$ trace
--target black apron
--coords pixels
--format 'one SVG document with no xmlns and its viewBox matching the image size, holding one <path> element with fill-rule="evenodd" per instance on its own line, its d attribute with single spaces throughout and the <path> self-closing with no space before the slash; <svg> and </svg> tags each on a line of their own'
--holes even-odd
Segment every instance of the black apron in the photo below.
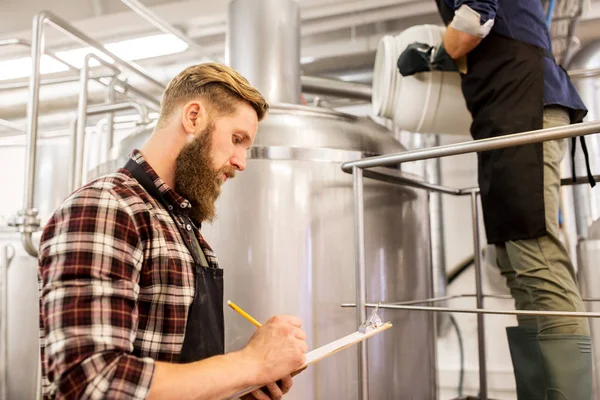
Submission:
<svg viewBox="0 0 600 400">
<path fill-rule="evenodd" d="M 157 187 L 141 166 L 133 160 L 129 160 L 125 167 L 150 195 L 162 204 L 169 212 L 182 238 L 194 260 L 195 274 L 195 292 L 193 302 L 189 310 L 184 339 L 180 355 L 179 362 L 186 363 L 197 361 L 217 355 L 224 354 L 224 321 L 223 298 L 223 269 L 210 267 L 193 229 L 193 223 L 188 215 L 180 215 L 184 222 L 181 226 L 173 214 Z"/>
<path fill-rule="evenodd" d="M 528 131 L 543 129 L 544 93 L 543 58 L 553 56 L 543 49 L 521 41 L 500 35 L 492 31 L 480 44 L 467 55 L 467 74 L 461 74 L 463 94 L 472 117 L 471 134 L 474 140 L 484 139 Z M 525 240 L 539 237 L 547 234 L 545 218 L 543 164 L 543 142 L 478 153 L 478 179 L 488 243 L 497 244 L 512 240 Z M 453 13 L 442 0 L 435 0 L 446 26 L 452 21 Z M 585 151 L 585 142 L 581 140 Z"/>
</svg>

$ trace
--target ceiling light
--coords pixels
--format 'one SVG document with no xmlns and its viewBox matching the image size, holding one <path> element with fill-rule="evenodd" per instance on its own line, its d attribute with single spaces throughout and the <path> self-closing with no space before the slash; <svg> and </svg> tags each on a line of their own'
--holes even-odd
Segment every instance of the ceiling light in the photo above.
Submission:
<svg viewBox="0 0 600 400">
<path fill-rule="evenodd" d="M 170 33 L 125 40 L 107 44 L 103 47 L 125 61 L 134 61 L 184 52 L 188 48 L 188 44 Z M 0 61 L 0 80 L 24 78 L 31 75 L 32 62 L 30 57 Z M 59 58 L 78 68 L 82 68 L 85 55 L 92 53 L 109 62 L 110 58 L 90 47 L 85 47 L 55 53 Z M 46 74 L 67 71 L 68 67 L 61 63 L 45 55 L 43 55 L 40 67 L 40 74 Z M 99 66 L 98 61 L 92 59 L 89 66 Z"/>
</svg>

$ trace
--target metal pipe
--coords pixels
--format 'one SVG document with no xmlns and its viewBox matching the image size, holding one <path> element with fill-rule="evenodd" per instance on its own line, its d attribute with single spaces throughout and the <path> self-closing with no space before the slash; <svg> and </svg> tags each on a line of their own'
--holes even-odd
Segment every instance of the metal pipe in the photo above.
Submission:
<svg viewBox="0 0 600 400">
<path fill-rule="evenodd" d="M 350 173 L 353 167 L 365 168 L 369 168 L 377 166 L 383 166 L 394 165 L 406 162 L 423 160 L 433 158 L 450 156 L 462 154 L 492 150 L 509 147 L 541 142 L 551 140 L 592 134 L 600 132 L 600 121 L 594 121 L 575 124 L 564 127 L 560 127 L 537 130 L 503 136 L 502 137 L 478 140 L 411 151 L 367 158 L 349 162 L 342 164 L 343 171 Z"/>
<path fill-rule="evenodd" d="M 568 71 L 568 74 L 570 78 L 575 79 L 588 78 L 593 77 L 600 76 L 600 68 L 596 68 L 592 69 L 577 69 Z"/>
<path fill-rule="evenodd" d="M 110 151 L 113 146 L 114 140 L 114 112 L 110 112 L 106 114 L 107 130 L 106 134 L 107 136 L 107 148 L 106 159 L 102 161 L 107 161 L 110 157 Z M 113 79 L 110 84 L 105 98 L 107 104 L 112 104 L 116 103 L 116 98 L 117 94 L 115 88 L 116 79 Z"/>
<path fill-rule="evenodd" d="M 358 306 L 356 312 L 357 328 L 366 321 L 366 309 L 363 304 L 366 304 L 366 265 L 365 242 L 364 201 L 363 182 L 364 184 L 362 170 L 358 168 L 353 168 L 353 180 L 355 212 L 355 246 L 356 286 L 356 299 Z M 368 400 L 368 378 L 367 349 L 365 344 L 361 342 L 358 345 L 358 389 L 359 399 Z"/>
<path fill-rule="evenodd" d="M 478 195 L 475 191 L 471 195 L 472 219 L 474 254 L 475 277 L 476 295 L 476 307 L 483 310 L 483 298 L 481 266 L 481 253 L 479 233 L 479 218 Z M 487 374 L 484 318 L 483 314 L 477 314 L 477 321 L 479 366 L 479 372 L 480 392 L 479 396 L 481 400 L 487 400 Z"/>
<path fill-rule="evenodd" d="M 589 182 L 589 177 L 587 176 L 579 176 L 574 178 L 576 179 L 574 180 L 571 178 L 565 178 L 561 179 L 561 186 L 567 186 L 584 184 L 588 184 Z M 600 182 L 600 175 L 593 175 L 593 178 L 598 182 Z"/>
<path fill-rule="evenodd" d="M 425 189 L 434 192 L 455 195 L 464 195 L 461 189 L 448 187 L 440 185 L 433 184 L 426 181 L 414 178 L 406 175 L 402 175 L 401 171 L 394 169 L 379 167 L 374 167 L 372 168 L 363 170 L 363 176 L 372 179 L 374 179 L 390 183 L 403 185 L 416 188 Z"/>
<path fill-rule="evenodd" d="M 40 227 L 37 217 L 37 211 L 33 209 L 35 173 L 36 169 L 37 141 L 39 110 L 40 73 L 41 58 L 44 47 L 43 37 L 46 23 L 85 46 L 91 46 L 101 53 L 111 58 L 116 65 L 138 75 L 151 83 L 164 90 L 165 86 L 150 76 L 133 64 L 125 61 L 116 56 L 111 52 L 105 49 L 102 45 L 68 24 L 62 19 L 49 12 L 45 11 L 35 16 L 33 21 L 31 53 L 32 69 L 29 82 L 29 100 L 27 106 L 27 128 L 25 178 L 25 189 L 23 217 L 22 239 L 25 250 L 32 256 L 37 257 L 37 250 L 33 244 L 31 236 L 33 231 Z M 83 108 L 84 114 L 87 108 Z"/>
<path fill-rule="evenodd" d="M 477 297 L 477 294 L 458 294 L 456 295 L 451 295 L 439 297 L 428 298 L 426 299 L 397 302 L 388 303 L 386 304 L 401 305 L 408 305 L 424 303 L 438 302 L 461 298 Z M 484 294 L 483 297 L 486 298 L 491 298 L 507 300 L 513 300 L 513 297 L 510 295 L 502 295 L 488 294 Z M 585 297 L 581 299 L 585 302 L 595 302 L 600 301 L 600 298 L 591 298 Z"/>
<path fill-rule="evenodd" d="M 75 76 L 70 76 L 54 78 L 42 79 L 40 82 L 41 85 L 48 85 L 75 82 L 80 79 L 79 75 Z M 26 88 L 28 87 L 29 83 L 24 81 L 25 82 L 13 82 L 0 85 L 0 91 L 5 90 L 10 90 Z M 90 77 L 90 79 L 97 80 L 104 78 L 109 77 L 109 75 L 99 75 Z"/>
<path fill-rule="evenodd" d="M 75 167 L 77 155 L 77 137 L 78 121 L 76 117 L 72 123 L 70 131 L 71 133 L 69 143 L 70 147 L 69 158 L 69 174 L 68 185 L 67 189 L 68 193 L 72 193 L 75 189 Z"/>
<path fill-rule="evenodd" d="M 149 122 L 147 114 L 147 110 L 141 105 L 137 103 L 127 101 L 129 102 L 125 102 L 110 104 L 102 104 L 90 106 L 87 109 L 87 115 L 90 116 L 102 114 L 109 112 L 117 112 L 124 111 L 132 109 L 136 110 L 142 118 L 143 122 Z"/>
<path fill-rule="evenodd" d="M 25 175 L 25 194 L 24 199 L 22 240 L 25 250 L 32 256 L 37 257 L 38 253 L 32 242 L 32 232 L 28 232 L 35 226 L 28 226 L 28 217 L 32 216 L 34 219 L 37 215 L 37 211 L 33 209 L 37 148 L 37 143 L 39 108 L 40 72 L 41 56 L 43 52 L 44 15 L 37 15 L 33 21 L 32 34 L 33 40 L 31 48 L 32 69 L 29 81 L 29 97 L 27 105 L 27 127 Z"/>
<path fill-rule="evenodd" d="M 437 297 L 446 295 L 446 268 L 444 227 L 443 218 L 443 201 L 441 193 L 432 192 L 429 196 L 429 203 L 431 251 L 431 266 L 433 289 L 433 295 Z M 427 181 L 437 185 L 441 185 L 441 159 L 438 158 L 425 161 L 425 175 Z M 449 315 L 440 313 L 437 316 L 437 332 L 438 336 L 444 336 L 448 331 L 451 325 Z M 440 135 L 426 135 L 425 138 L 426 147 L 440 146 Z"/>
<path fill-rule="evenodd" d="M 86 35 L 69 24 L 61 18 L 48 11 L 44 11 L 35 18 L 40 18 L 42 23 L 46 23 L 85 46 L 90 46 L 113 60 L 114 64 L 123 69 L 125 69 L 138 75 L 162 90 L 165 90 L 165 85 L 150 76 L 139 67 L 132 63 L 121 59 L 106 49 L 100 43 Z"/>
<path fill-rule="evenodd" d="M 372 87 L 369 85 L 333 79 L 311 76 L 301 76 L 301 84 L 302 92 L 319 95 L 340 97 L 350 99 L 363 100 L 371 103 L 372 95 Z"/>
<path fill-rule="evenodd" d="M 66 66 L 69 70 L 78 74 L 79 76 L 59 78 L 52 78 L 39 82 L 42 84 L 63 83 L 75 81 L 79 80 L 80 69 L 58 57 L 54 52 L 46 51 L 43 53 L 54 59 L 60 63 Z M 146 100 L 153 110 L 160 111 L 160 102 L 150 95 L 138 89 L 131 86 L 125 82 L 118 80 L 120 86 L 124 93 L 130 92 Z M 31 47 L 31 43 L 22 39 L 14 38 L 0 41 L 0 46 L 13 45 L 21 45 Z M 0 90 L 5 89 L 16 89 L 25 87 L 29 84 L 18 82 L 14 82 L 0 85 Z M 90 77 L 90 79 L 95 80 L 105 86 L 109 86 L 111 84 L 103 80 L 108 76 L 98 76 Z M 110 54 L 103 47 L 101 51 L 110 57 Z M 103 65 L 107 66 L 111 64 L 105 63 Z"/>
<path fill-rule="evenodd" d="M 540 316 L 560 316 L 586 318 L 600 318 L 600 313 L 586 312 L 539 311 L 515 310 L 483 309 L 470 309 L 446 307 L 414 306 L 410 305 L 399 305 L 383 303 L 366 303 L 364 307 L 372 308 L 379 307 L 379 309 L 408 310 L 418 311 L 458 313 L 477 314 L 504 315 Z M 351 303 L 343 303 L 340 307 L 347 308 L 355 308 L 357 304 Z"/>
<path fill-rule="evenodd" d="M 82 184 L 83 168 L 83 159 L 85 142 L 85 129 L 87 124 L 88 106 L 87 108 L 89 74 L 90 66 L 90 60 L 94 59 L 101 64 L 113 70 L 115 78 L 119 73 L 119 69 L 103 60 L 91 52 L 85 56 L 83 66 L 80 72 L 80 89 L 77 113 L 76 122 L 77 120 L 77 126 L 75 139 L 71 144 L 76 147 L 72 181 L 72 188 L 76 189 Z"/>
<path fill-rule="evenodd" d="M 69 184 L 68 191 L 71 192 L 82 185 L 83 167 L 83 157 L 85 146 L 85 126 L 79 123 L 79 109 L 78 116 L 75 120 L 72 130 L 71 145 L 71 149 L 70 153 L 72 162 L 69 172 Z M 87 108 L 84 119 L 87 121 L 87 116 L 103 114 L 109 112 L 115 112 L 124 111 L 132 109 L 136 110 L 140 115 L 142 124 L 149 122 L 149 117 L 146 108 L 139 104 L 134 102 L 121 102 L 123 103 L 93 105 Z M 80 129 L 84 129 L 82 133 Z"/>
<path fill-rule="evenodd" d="M 229 5 L 227 30 L 226 63 L 238 71 L 254 86 L 259 90 L 269 103 L 286 103 L 299 104 L 301 99 L 300 70 L 300 15 L 297 3 L 293 0 L 232 0 Z"/>
<path fill-rule="evenodd" d="M 137 0 L 121 0 L 121 2 L 164 33 L 173 35 L 186 43 L 205 58 L 210 59 L 210 58 L 207 54 L 206 50 L 191 38 L 175 27 L 157 15 Z"/>
<path fill-rule="evenodd" d="M 0 400 L 7 400 L 8 370 L 8 287 L 8 269 L 14 255 L 14 250 L 10 244 L 5 244 L 0 251 L 0 314 Z"/>
</svg>

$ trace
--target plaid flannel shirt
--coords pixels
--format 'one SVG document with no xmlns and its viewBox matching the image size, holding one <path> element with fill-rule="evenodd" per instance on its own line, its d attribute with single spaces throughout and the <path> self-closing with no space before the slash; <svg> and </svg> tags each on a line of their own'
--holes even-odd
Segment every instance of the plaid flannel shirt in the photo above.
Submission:
<svg viewBox="0 0 600 400">
<path fill-rule="evenodd" d="M 154 361 L 177 362 L 183 343 L 188 313 L 194 297 L 194 261 L 167 209 L 148 194 L 125 168 L 83 186 L 67 198 L 50 219 L 43 231 L 39 254 L 40 302 L 40 341 L 42 360 L 42 382 L 44 399 L 65 398 L 72 399 L 144 399 L 147 395 L 154 372 Z M 174 214 L 189 212 L 191 205 L 163 182 L 136 149 L 131 157 L 141 165 L 157 186 Z M 219 267 L 216 258 L 198 230 L 194 229 L 210 267 Z"/>
</svg>

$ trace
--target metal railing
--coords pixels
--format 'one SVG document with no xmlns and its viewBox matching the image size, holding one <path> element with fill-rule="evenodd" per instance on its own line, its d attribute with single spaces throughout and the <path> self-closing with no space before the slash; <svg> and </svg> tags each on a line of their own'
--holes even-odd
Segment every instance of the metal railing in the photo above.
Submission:
<svg viewBox="0 0 600 400">
<path fill-rule="evenodd" d="M 483 307 L 484 296 L 482 289 L 481 264 L 479 225 L 478 188 L 457 188 L 435 185 L 425 181 L 402 175 L 394 170 L 381 167 L 403 164 L 401 163 L 479 152 L 592 134 L 600 133 L 600 120 L 561 127 L 538 130 L 508 135 L 502 137 L 471 141 L 362 159 L 342 164 L 342 171 L 353 174 L 355 213 L 355 237 L 356 299 L 355 303 L 344 303 L 341 307 L 356 307 L 357 326 L 366 320 L 366 307 L 437 312 L 477 313 L 480 399 L 487 400 L 487 373 L 486 364 L 484 314 L 529 315 L 544 315 L 599 318 L 600 313 L 581 312 L 565 312 L 506 310 L 488 310 Z M 404 304 L 375 304 L 366 302 L 366 285 L 365 278 L 366 270 L 364 205 L 363 182 L 365 177 L 394 184 L 409 186 L 430 191 L 458 196 L 470 196 L 471 201 L 475 274 L 475 289 L 476 309 L 423 306 Z M 361 389 L 361 399 L 367 400 L 367 381 L 366 346 L 360 343 L 358 351 L 359 381 Z M 586 183 L 588 178 L 578 177 L 575 181 L 563 180 L 564 184 Z M 439 299 L 425 299 L 416 301 L 421 303 L 439 301 Z"/>
<path fill-rule="evenodd" d="M 37 210 L 33 208 L 34 196 L 34 184 L 36 172 L 36 160 L 38 131 L 40 79 L 40 72 L 41 60 L 44 48 L 45 27 L 49 25 L 74 40 L 85 46 L 89 46 L 112 61 L 112 67 L 135 74 L 159 89 L 164 91 L 165 85 L 161 82 L 153 78 L 133 63 L 123 60 L 103 47 L 100 43 L 89 37 L 52 13 L 45 11 L 36 16 L 33 21 L 33 39 L 31 47 L 32 70 L 29 81 L 29 100 L 27 106 L 27 128 L 25 178 L 25 186 L 24 207 L 17 220 L 22 236 L 23 247 L 31 255 L 37 257 L 37 251 L 32 241 L 32 233 L 39 229 L 40 222 L 37 216 Z M 145 97 L 158 107 L 160 103 L 157 99 L 133 88 L 129 87 L 130 90 Z M 82 79 L 87 79 L 87 70 L 85 65 L 80 72 Z M 80 100 L 79 115 L 83 113 Z M 78 136 L 82 136 L 79 130 L 80 123 L 78 123 Z"/>
</svg>

